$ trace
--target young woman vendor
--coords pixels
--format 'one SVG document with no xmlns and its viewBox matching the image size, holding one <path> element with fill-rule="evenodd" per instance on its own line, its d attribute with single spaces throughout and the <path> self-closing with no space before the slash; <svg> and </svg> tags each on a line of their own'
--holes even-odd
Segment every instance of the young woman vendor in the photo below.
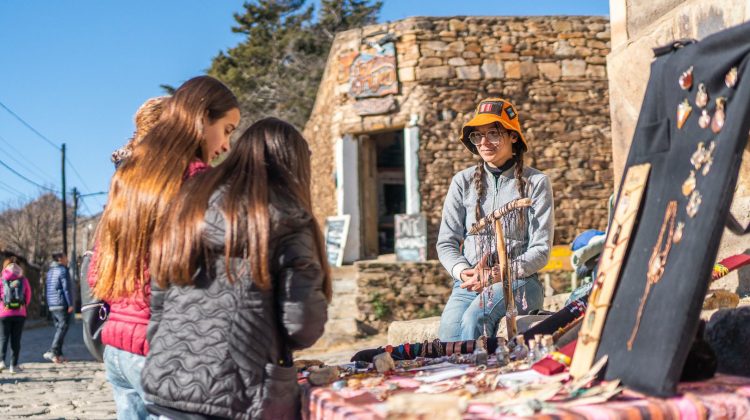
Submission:
<svg viewBox="0 0 750 420">
<path fill-rule="evenodd" d="M 445 200 L 437 244 L 439 259 L 454 281 L 451 295 L 442 313 L 439 334 L 440 341 L 474 340 L 484 333 L 495 336 L 499 321 L 505 314 L 505 299 L 501 282 L 492 283 L 492 301 L 483 301 L 481 294 L 484 287 L 477 265 L 484 255 L 476 255 L 479 248 L 477 235 L 468 234 L 470 227 L 477 221 L 517 198 L 531 198 L 531 206 L 522 210 L 521 224 L 515 224 L 505 232 L 505 238 L 513 258 L 512 273 L 514 294 L 518 313 L 523 314 L 542 307 L 544 295 L 537 273 L 548 261 L 553 240 L 554 212 L 552 189 L 548 177 L 537 169 L 524 166 L 524 154 L 527 149 L 516 108 L 508 101 L 498 98 L 490 98 L 479 102 L 473 118 L 462 127 L 461 140 L 468 150 L 479 157 L 477 164 L 459 172 L 454 176 Z"/>
</svg>

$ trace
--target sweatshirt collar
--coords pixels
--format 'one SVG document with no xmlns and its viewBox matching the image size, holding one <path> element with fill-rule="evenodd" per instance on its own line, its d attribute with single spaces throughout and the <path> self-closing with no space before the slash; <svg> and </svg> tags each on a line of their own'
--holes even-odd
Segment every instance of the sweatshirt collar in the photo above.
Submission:
<svg viewBox="0 0 750 420">
<path fill-rule="evenodd" d="M 496 177 L 502 176 L 508 178 L 513 177 L 513 173 L 515 166 L 515 159 L 510 159 L 503 165 L 501 167 L 495 168 L 484 162 L 484 168 L 487 173 Z"/>
</svg>

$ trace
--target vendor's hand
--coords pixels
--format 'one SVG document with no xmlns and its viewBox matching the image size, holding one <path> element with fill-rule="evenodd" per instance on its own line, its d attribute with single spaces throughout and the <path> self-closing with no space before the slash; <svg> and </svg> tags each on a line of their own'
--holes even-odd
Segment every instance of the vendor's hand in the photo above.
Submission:
<svg viewBox="0 0 750 420">
<path fill-rule="evenodd" d="M 479 274 L 480 270 L 474 268 L 470 268 L 462 271 L 461 275 L 462 283 L 459 287 L 472 291 L 476 292 L 481 291 L 483 287 L 483 283 L 480 275 Z"/>
<path fill-rule="evenodd" d="M 67 313 L 70 314 L 73 312 L 74 308 L 71 306 L 69 306 L 67 310 Z"/>
<path fill-rule="evenodd" d="M 476 269 L 474 268 L 467 268 L 460 272 L 460 280 L 464 283 L 469 281 L 473 279 L 475 276 Z"/>
</svg>

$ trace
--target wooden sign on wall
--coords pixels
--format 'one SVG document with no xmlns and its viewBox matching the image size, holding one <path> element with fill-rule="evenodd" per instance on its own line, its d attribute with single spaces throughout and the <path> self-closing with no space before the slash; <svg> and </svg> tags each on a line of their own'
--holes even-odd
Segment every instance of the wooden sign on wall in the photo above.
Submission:
<svg viewBox="0 0 750 420">
<path fill-rule="evenodd" d="M 422 262 L 426 261 L 427 243 L 426 218 L 421 214 L 397 214 L 395 217 L 395 249 L 398 261 L 411 261 Z"/>
<path fill-rule="evenodd" d="M 350 215 L 337 216 L 327 217 L 325 223 L 325 235 L 326 251 L 329 265 L 339 267 L 343 264 L 344 250 L 347 240 L 350 221 Z"/>
<path fill-rule="evenodd" d="M 350 88 L 349 92 L 352 97 L 357 99 L 361 98 L 380 97 L 398 93 L 398 80 L 396 62 L 395 45 L 391 41 L 381 46 L 379 50 L 372 50 L 360 53 L 353 61 L 350 68 Z"/>
</svg>

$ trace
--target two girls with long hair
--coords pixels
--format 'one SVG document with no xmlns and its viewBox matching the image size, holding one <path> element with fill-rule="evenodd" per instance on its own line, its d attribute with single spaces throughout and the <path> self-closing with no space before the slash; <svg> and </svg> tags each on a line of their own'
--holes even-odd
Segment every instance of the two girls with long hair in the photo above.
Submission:
<svg viewBox="0 0 750 420">
<path fill-rule="evenodd" d="M 310 150 L 299 132 L 285 122 L 269 118 L 254 124 L 239 138 L 224 162 L 210 170 L 206 164 L 229 149 L 229 136 L 239 123 L 239 108 L 235 96 L 219 81 L 205 76 L 186 81 L 165 103 L 159 120 L 119 166 L 111 182 L 109 202 L 97 232 L 97 247 L 90 275 L 94 295 L 108 302 L 112 309 L 103 334 L 107 376 L 114 389 L 119 418 L 146 418 L 149 411 L 170 417 L 203 418 L 221 417 L 242 418 L 297 416 L 297 384 L 290 351 L 310 346 L 321 336 L 326 319 L 326 308 L 331 296 L 331 282 L 321 233 L 311 211 L 310 178 Z"/>
<path fill-rule="evenodd" d="M 119 419 L 138 419 L 148 417 L 139 376 L 150 347 L 145 337 L 150 315 L 150 297 L 149 252 L 154 230 L 165 214 L 165 210 L 175 197 L 185 179 L 208 168 L 209 160 L 229 149 L 229 136 L 239 123 L 240 114 L 238 101 L 230 90 L 216 79 L 204 76 L 191 79 L 178 88 L 172 97 L 164 101 L 157 123 L 139 141 L 134 141 L 130 155 L 120 162 L 110 184 L 108 203 L 97 229 L 95 250 L 88 277 L 94 296 L 110 304 L 110 313 L 102 334 L 106 373 L 113 390 Z"/>
</svg>

